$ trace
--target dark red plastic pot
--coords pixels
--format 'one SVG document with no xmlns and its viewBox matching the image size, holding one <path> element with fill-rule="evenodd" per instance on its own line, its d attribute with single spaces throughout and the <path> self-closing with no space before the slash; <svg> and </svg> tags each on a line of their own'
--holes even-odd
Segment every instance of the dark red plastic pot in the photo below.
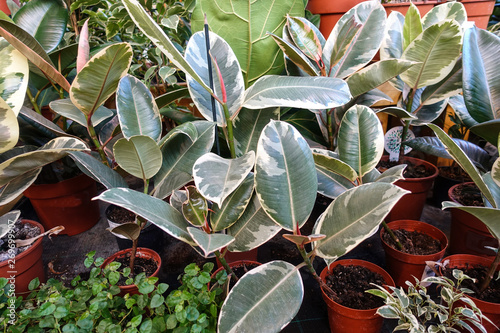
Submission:
<svg viewBox="0 0 500 333">
<path fill-rule="evenodd" d="M 383 236 L 386 232 L 384 228 L 381 228 L 380 235 L 385 253 L 387 271 L 391 274 L 395 282 L 396 286 L 401 286 L 407 288 L 405 281 L 415 282 L 413 276 L 420 280 L 425 269 L 426 265 L 425 261 L 438 261 L 443 258 L 445 252 L 448 245 L 448 241 L 446 235 L 439 229 L 425 222 L 410 220 L 399 220 L 388 223 L 389 229 L 394 230 L 403 229 L 409 231 L 417 231 L 430 236 L 441 243 L 441 251 L 433 254 L 425 255 L 414 255 L 405 253 L 394 248 L 385 242 Z"/>
<path fill-rule="evenodd" d="M 246 261 L 257 262 L 258 252 L 258 248 L 256 248 L 249 251 L 241 252 L 235 252 L 227 251 L 224 256 L 224 258 L 228 264 L 230 264 L 241 261 Z M 223 266 L 222 265 L 217 257 L 216 258 L 217 265 L 219 268 Z M 221 253 L 223 252 L 221 249 Z"/>
<path fill-rule="evenodd" d="M 162 263 L 161 258 L 157 252 L 148 248 L 137 248 L 136 257 L 137 258 L 139 257 L 149 259 L 153 259 L 157 265 L 157 269 L 152 275 L 147 277 L 157 277 Z M 117 252 L 111 256 L 106 259 L 101 266 L 103 268 L 105 267 L 118 258 L 123 258 L 129 255 L 132 249 L 126 249 Z M 121 291 L 119 295 L 123 296 L 128 293 L 132 295 L 139 293 L 138 289 L 136 285 L 128 285 L 124 286 L 119 286 Z"/>
<path fill-rule="evenodd" d="M 429 191 L 432 187 L 434 180 L 438 174 L 438 170 L 436 166 L 426 161 L 420 159 L 409 157 L 405 157 L 405 160 L 415 165 L 424 165 L 425 168 L 432 171 L 432 175 L 427 177 L 419 178 L 408 178 L 399 180 L 394 184 L 400 187 L 411 192 L 411 193 L 405 195 L 399 200 L 385 219 L 387 222 L 399 220 L 419 220 L 421 216 Z M 388 160 L 389 156 L 385 155 L 381 160 Z"/>
<path fill-rule="evenodd" d="M 28 288 L 29 284 L 34 278 L 38 277 L 41 283 L 46 281 L 42 257 L 43 248 L 42 245 L 42 238 L 39 238 L 25 251 L 15 256 L 14 261 L 7 260 L 0 263 L 0 276 L 8 278 L 15 275 L 14 282 L 16 295 L 27 296 L 30 292 Z M 45 231 L 43 227 L 39 222 L 24 219 L 21 223 L 27 223 L 39 227 L 42 234 Z"/>
<path fill-rule="evenodd" d="M 60 225 L 64 226 L 65 230 L 60 234 L 66 234 L 70 236 L 78 234 L 87 230 L 94 226 L 100 220 L 100 214 L 98 201 L 92 201 L 93 197 L 97 196 L 97 191 L 96 182 L 84 174 L 72 178 L 55 184 L 50 184 L 32 185 L 24 192 L 24 196 L 28 197 L 41 222 L 47 230 Z"/>
<path fill-rule="evenodd" d="M 493 261 L 493 258 L 488 258 L 474 255 L 464 254 L 454 254 L 443 259 L 443 263 L 447 263 L 447 267 L 460 269 L 464 269 L 467 267 L 475 267 L 480 266 L 489 267 Z M 495 326 L 486 321 L 482 322 L 487 332 L 488 333 L 493 333 L 500 331 L 494 326 L 500 327 L 500 303 L 493 303 L 480 300 L 470 295 L 468 295 L 485 316 L 493 322 Z M 460 306 L 466 306 L 466 303 L 460 303 Z M 481 332 L 477 329 L 474 329 L 476 333 Z M 500 265 L 497 269 L 497 274 L 500 269 Z"/>
<path fill-rule="evenodd" d="M 238 260 L 240 261 L 235 261 L 227 264 L 229 265 L 231 269 L 245 266 L 252 267 L 249 269 L 252 269 L 261 265 L 262 264 L 256 261 L 246 260 Z M 225 269 L 221 266 L 212 274 L 212 278 L 215 278 L 218 272 L 219 272 Z"/>
<path fill-rule="evenodd" d="M 495 254 L 493 250 L 485 248 L 487 246 L 498 248 L 498 242 L 491 234 L 486 226 L 478 219 L 474 216 L 462 210 L 451 208 L 450 249 L 451 254 L 470 254 L 482 256 L 494 256 Z M 459 190 L 461 183 L 450 188 L 448 194 L 451 201 L 462 204 L 457 200 L 457 196 L 453 193 Z M 463 183 L 464 184 L 474 184 L 473 182 Z"/>
<path fill-rule="evenodd" d="M 346 307 L 339 304 L 329 298 L 322 289 L 322 295 L 324 300 L 327 304 L 330 329 L 332 333 L 376 333 L 380 332 L 383 324 L 383 318 L 376 314 L 377 308 L 366 310 L 359 310 Z M 354 259 L 337 260 L 328 267 L 328 266 L 321 272 L 320 277 L 325 282 L 326 278 L 337 265 L 342 265 L 346 266 L 351 265 L 363 266 L 374 272 L 379 273 L 383 278 L 387 285 L 395 286 L 394 282 L 390 275 L 385 270 L 374 264 L 366 261 Z"/>
</svg>

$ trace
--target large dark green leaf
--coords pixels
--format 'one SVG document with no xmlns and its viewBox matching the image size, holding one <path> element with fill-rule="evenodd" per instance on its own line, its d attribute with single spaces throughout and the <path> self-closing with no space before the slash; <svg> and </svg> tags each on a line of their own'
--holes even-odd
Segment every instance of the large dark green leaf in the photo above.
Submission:
<svg viewBox="0 0 500 333">
<path fill-rule="evenodd" d="M 122 187 L 127 188 L 128 186 L 125 180 L 114 170 L 103 164 L 103 162 L 84 152 L 70 152 L 69 155 L 73 159 L 80 170 L 95 180 L 103 185 L 108 189 L 116 187 Z"/>
</svg>

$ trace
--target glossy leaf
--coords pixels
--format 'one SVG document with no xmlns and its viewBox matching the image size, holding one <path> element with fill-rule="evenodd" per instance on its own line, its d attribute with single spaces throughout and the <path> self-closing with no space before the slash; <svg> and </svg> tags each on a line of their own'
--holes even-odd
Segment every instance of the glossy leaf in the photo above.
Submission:
<svg viewBox="0 0 500 333">
<path fill-rule="evenodd" d="M 446 2 L 433 7 L 427 14 L 423 17 L 422 22 L 424 29 L 434 24 L 447 19 L 452 19 L 458 22 L 462 26 L 467 20 L 467 14 L 464 5 L 460 2 L 454 2 Z"/>
<path fill-rule="evenodd" d="M 209 234 L 199 229 L 191 227 L 188 227 L 188 231 L 193 239 L 196 243 L 203 251 L 207 258 L 210 254 L 221 249 L 229 244 L 234 241 L 234 237 L 224 234 Z"/>
<path fill-rule="evenodd" d="M 218 332 L 278 332 L 291 321 L 300 308 L 304 292 L 302 280 L 298 269 L 285 261 L 273 261 L 257 267 L 245 274 L 231 290 L 222 306 L 218 323 Z"/>
<path fill-rule="evenodd" d="M 243 182 L 247 175 L 253 168 L 255 160 L 255 153 L 251 151 L 241 157 L 233 159 L 225 159 L 213 153 L 208 153 L 200 157 L 193 166 L 193 174 L 195 183 L 201 194 L 206 198 L 214 202 L 220 207 L 226 198 Z"/>
<path fill-rule="evenodd" d="M 357 176 L 357 172 L 346 163 L 338 159 L 338 154 L 326 150 L 314 149 L 313 154 L 315 160 L 318 183 L 318 193 L 333 199 L 350 188 L 355 186 L 354 180 Z M 353 179 L 352 181 L 348 179 Z"/>
<path fill-rule="evenodd" d="M 436 103 L 441 101 L 449 97 L 455 96 L 462 91 L 462 61 L 463 60 L 459 59 L 450 73 L 442 80 L 434 85 L 428 86 L 425 89 L 422 93 L 420 100 L 420 105 L 428 105 Z"/>
<path fill-rule="evenodd" d="M 345 114 L 340 124 L 338 135 L 338 145 L 339 159 L 350 165 L 357 173 L 360 178 L 376 166 L 382 156 L 384 149 L 384 134 L 383 129 L 379 120 L 375 113 L 368 107 L 358 105 L 349 109 Z"/>
<path fill-rule="evenodd" d="M 301 51 L 301 50 L 294 45 L 288 43 L 283 39 L 274 34 L 270 34 L 280 48 L 287 57 L 298 67 L 306 73 L 311 76 L 319 76 L 319 71 L 311 62 Z"/>
<path fill-rule="evenodd" d="M 83 25 L 81 31 L 80 31 L 78 48 L 77 63 L 76 65 L 77 71 L 78 74 L 81 70 L 89 60 L 90 58 L 89 32 L 88 24 L 89 20 L 88 18 Z"/>
<path fill-rule="evenodd" d="M 138 79 L 130 75 L 125 75 L 119 82 L 116 94 L 116 100 L 117 114 L 119 118 L 122 134 L 128 139 L 133 136 L 141 135 L 148 136 L 157 142 L 160 138 L 162 129 L 162 125 L 159 110 L 149 89 Z"/>
<path fill-rule="evenodd" d="M 16 146 L 19 138 L 19 127 L 16 115 L 7 103 L 0 96 L 0 153 L 7 151 Z"/>
<path fill-rule="evenodd" d="M 23 105 L 27 87 L 28 86 L 29 68 L 27 59 L 17 50 L 13 47 L 4 43 L 5 47 L 0 46 L 0 98 L 3 99 L 13 112 L 16 117 Z"/>
<path fill-rule="evenodd" d="M 352 182 L 355 182 L 358 176 L 357 172 L 348 164 L 341 160 L 333 157 L 318 153 L 314 153 L 313 155 L 317 170 L 317 168 L 330 171 L 328 172 L 333 172 L 339 175 Z"/>
<path fill-rule="evenodd" d="M 73 159 L 80 170 L 95 180 L 103 185 L 108 189 L 116 187 L 122 187 L 127 188 L 128 186 L 126 182 L 123 177 L 114 170 L 110 168 L 103 164 L 103 162 L 86 153 L 82 152 L 70 152 L 69 155 Z"/>
<path fill-rule="evenodd" d="M 348 190 L 336 198 L 330 205 L 314 227 L 314 234 L 326 234 L 326 238 L 318 242 L 315 247 L 319 256 L 332 261 L 347 253 L 358 245 L 365 239 L 377 232 L 379 225 L 392 208 L 402 196 L 409 192 L 398 187 L 398 186 L 386 183 L 369 183 Z"/>
<path fill-rule="evenodd" d="M 29 187 L 34 183 L 42 169 L 38 167 L 38 169 L 23 174 L 15 178 L 9 182 L 5 185 L 0 187 L 0 205 L 4 205 L 14 200 L 19 196 Z"/>
<path fill-rule="evenodd" d="M 404 170 L 406 167 L 405 163 L 400 165 L 397 165 L 390 168 L 386 170 L 375 179 L 374 181 L 378 182 L 393 183 L 397 181 L 397 180 L 404 179 L 403 174 Z M 365 182 L 365 178 L 363 181 Z"/>
<path fill-rule="evenodd" d="M 384 37 L 380 49 L 380 56 L 381 60 L 394 59 L 400 59 L 402 55 L 404 50 L 403 45 L 403 27 L 405 18 L 400 12 L 392 11 L 389 15 L 387 19 L 387 32 Z"/>
<path fill-rule="evenodd" d="M 496 185 L 500 187 L 500 159 L 498 158 L 497 158 L 492 167 L 491 172 L 492 178 Z"/>
<path fill-rule="evenodd" d="M 32 110 L 25 107 L 22 107 L 19 114 L 19 118 L 21 118 L 32 126 L 38 130 L 45 131 L 43 130 L 49 131 L 45 133 L 50 133 L 54 134 L 54 138 L 56 136 L 77 137 L 65 132 L 58 126 L 51 121 L 47 119 L 40 114 Z"/>
<path fill-rule="evenodd" d="M 208 212 L 208 204 L 206 200 L 199 192 L 196 187 L 192 186 L 187 186 L 185 192 L 186 196 L 186 200 L 182 204 L 181 211 L 185 219 L 190 223 L 195 226 L 203 226 L 207 220 Z"/>
<path fill-rule="evenodd" d="M 113 228 L 109 228 L 107 229 L 113 233 L 113 234 L 117 234 L 125 237 L 125 238 L 133 241 L 139 238 L 141 230 L 140 226 L 136 223 L 123 223 Z"/>
<path fill-rule="evenodd" d="M 83 126 L 86 127 L 88 126 L 86 118 L 84 114 L 74 105 L 70 99 L 61 99 L 53 101 L 49 104 L 52 110 L 62 116 L 74 121 Z M 91 119 L 93 126 L 97 126 L 103 121 L 113 116 L 113 112 L 105 107 L 101 105 L 93 114 Z"/>
<path fill-rule="evenodd" d="M 21 212 L 20 210 L 15 210 L 7 213 L 1 216 L 0 217 L 0 238 L 4 238 L 9 232 L 11 229 L 11 224 L 19 219 Z"/>
<path fill-rule="evenodd" d="M 280 121 L 271 121 L 264 129 L 260 137 L 256 155 L 255 178 L 255 184 L 257 193 L 262 206 L 272 219 L 276 221 L 279 225 L 288 230 L 295 230 L 304 224 L 312 210 L 316 196 L 317 186 L 317 178 L 312 154 L 307 143 L 297 130 L 290 125 Z"/>
<path fill-rule="evenodd" d="M 320 39 L 314 30 L 307 24 L 302 20 L 298 18 L 287 16 L 287 25 L 288 31 L 294 43 L 302 53 L 306 55 L 310 59 L 314 61 L 315 63 L 320 64 L 322 60 L 322 45 Z"/>
<path fill-rule="evenodd" d="M 496 146 L 498 145 L 498 138 L 500 134 L 500 118 L 495 120 L 488 121 L 472 126 L 470 129 L 473 133 L 483 138 L 492 144 Z"/>
<path fill-rule="evenodd" d="M 500 220 L 500 211 L 499 209 L 484 207 L 473 207 L 463 206 L 454 202 L 446 201 L 442 203 L 443 209 L 447 209 L 454 208 L 462 210 L 474 216 L 486 225 L 493 236 L 498 240 L 500 240 L 500 223 L 498 223 Z"/>
<path fill-rule="evenodd" d="M 405 50 L 412 41 L 418 36 L 422 33 L 423 29 L 419 9 L 411 2 L 406 14 L 403 27 L 403 50 Z"/>
<path fill-rule="evenodd" d="M 322 109 L 331 108 L 346 104 L 351 98 L 348 86 L 343 80 L 325 77 L 298 77 L 276 76 L 265 76 L 260 79 L 251 87 L 245 93 L 245 98 L 243 106 L 250 109 L 260 109 L 270 107 L 291 107 L 311 109 Z"/>
<path fill-rule="evenodd" d="M 129 139 L 122 138 L 115 143 L 113 147 L 113 152 L 118 165 L 127 172 L 136 177 L 145 180 L 152 178 L 160 169 L 162 162 L 162 154 L 160 149 L 154 140 L 147 136 L 134 136 Z"/>
<path fill-rule="evenodd" d="M 74 105 L 84 113 L 86 117 L 90 116 L 116 91 L 119 81 L 127 72 L 131 62 L 133 53 L 130 45 L 126 43 L 116 43 L 105 48 L 92 57 L 76 76 L 71 86 L 70 93 L 70 98 Z"/>
<path fill-rule="evenodd" d="M 188 224 L 180 213 L 166 202 L 162 200 L 143 193 L 128 189 L 122 188 L 113 188 L 102 193 L 94 199 L 110 203 L 124 208 L 140 216 L 146 220 L 154 224 L 167 233 L 172 236 L 191 245 L 196 245 L 187 231 Z"/>
<path fill-rule="evenodd" d="M 182 87 L 168 92 L 160 96 L 155 99 L 157 105 L 160 109 L 175 101 L 184 97 L 185 97 L 189 96 L 189 92 L 187 87 Z"/>
<path fill-rule="evenodd" d="M 394 116 L 400 119 L 405 120 L 414 120 L 418 118 L 406 110 L 402 108 L 393 106 L 390 106 L 377 111 L 378 112 L 383 112 Z"/>
<path fill-rule="evenodd" d="M 466 107 L 463 95 L 456 95 L 449 98 L 449 104 L 453 109 L 455 113 L 464 124 L 465 126 L 469 128 L 473 126 L 478 124 L 478 122 L 472 118 L 469 112 Z"/>
</svg>

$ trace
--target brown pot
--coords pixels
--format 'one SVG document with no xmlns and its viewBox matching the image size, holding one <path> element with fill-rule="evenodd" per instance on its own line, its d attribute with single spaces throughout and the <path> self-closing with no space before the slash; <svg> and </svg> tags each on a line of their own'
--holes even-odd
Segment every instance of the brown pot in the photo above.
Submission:
<svg viewBox="0 0 500 333">
<path fill-rule="evenodd" d="M 377 308 L 366 310 L 359 310 L 346 307 L 341 305 L 330 299 L 322 289 L 322 296 L 328 307 L 328 314 L 330 329 L 332 333 L 375 333 L 380 332 L 383 324 L 383 318 L 376 314 Z M 337 260 L 322 271 L 319 277 L 326 282 L 326 277 L 331 274 L 332 269 L 338 265 L 355 265 L 362 266 L 382 275 L 387 285 L 395 286 L 394 282 L 390 275 L 384 270 L 378 266 L 372 263 L 366 261 L 354 259 Z"/>
<path fill-rule="evenodd" d="M 14 278 L 15 292 L 16 295 L 21 295 L 25 297 L 30 293 L 28 288 L 30 281 L 37 277 L 42 283 L 46 281 L 42 257 L 43 248 L 42 245 L 42 238 L 39 238 L 25 251 L 15 256 L 13 260 L 7 260 L 0 263 L 0 276 L 8 278 L 12 277 Z M 35 221 L 23 219 L 21 223 L 28 223 L 37 227 L 40 228 L 41 233 L 45 232 L 43 226 L 39 223 Z"/>
<path fill-rule="evenodd" d="M 385 253 L 387 271 L 391 274 L 395 282 L 396 286 L 401 286 L 407 289 L 406 281 L 414 282 L 413 276 L 420 280 L 424 272 L 426 265 L 425 261 L 437 261 L 443 258 L 445 252 L 448 245 L 448 241 L 445 234 L 437 228 L 425 222 L 410 220 L 398 220 L 387 224 L 391 230 L 403 229 L 409 231 L 417 231 L 425 234 L 437 240 L 441 243 L 441 251 L 433 254 L 425 255 L 416 255 L 405 253 L 394 248 L 384 241 L 383 235 L 387 232 L 381 227 L 380 235 Z"/>
<path fill-rule="evenodd" d="M 495 251 L 485 248 L 486 245 L 497 249 L 499 245 L 497 240 L 491 234 L 485 224 L 474 216 L 466 212 L 459 209 L 451 208 L 450 249 L 451 254 L 470 254 L 482 256 L 495 256 Z M 462 184 L 458 184 L 450 188 L 448 194 L 451 200 L 457 203 L 462 204 L 457 198 L 455 192 L 458 191 Z M 463 183 L 464 184 L 474 184 L 473 182 Z"/>
<path fill-rule="evenodd" d="M 249 251 L 241 252 L 236 252 L 226 251 L 224 258 L 228 264 L 231 264 L 235 262 L 244 261 L 248 261 L 257 262 L 258 252 L 258 247 Z M 216 258 L 217 266 L 221 269 L 222 265 L 217 257 Z M 224 250 L 224 248 L 221 252 L 221 254 Z"/>
<path fill-rule="evenodd" d="M 146 248 L 137 248 L 136 254 L 136 258 L 141 258 L 152 259 L 157 263 L 157 268 L 153 274 L 147 277 L 157 277 L 162 263 L 161 258 L 158 253 L 150 249 Z M 132 249 L 128 249 L 122 250 L 115 253 L 111 256 L 106 259 L 101 266 L 103 268 L 107 266 L 117 258 L 123 258 L 129 255 Z M 132 284 L 132 285 L 119 286 L 121 293 L 118 295 L 123 296 L 127 294 L 127 293 L 131 295 L 139 293 L 137 286 Z"/>
<path fill-rule="evenodd" d="M 92 201 L 93 197 L 97 196 L 97 191 L 96 182 L 84 174 L 53 184 L 32 185 L 23 193 L 29 199 L 41 222 L 47 230 L 60 225 L 64 226 L 65 230 L 60 234 L 66 234 L 70 236 L 78 234 L 87 230 L 94 226 L 100 219 L 99 205 L 97 201 Z"/>
<path fill-rule="evenodd" d="M 495 0 L 463 0 L 459 2 L 461 2 L 464 6 L 466 10 L 468 19 L 470 21 L 474 21 L 478 28 L 486 29 L 488 25 L 490 17 L 492 13 L 495 6 Z"/>
<path fill-rule="evenodd" d="M 405 157 L 405 161 L 411 162 L 416 165 L 424 165 L 428 170 L 432 170 L 432 175 L 424 178 L 408 178 L 399 180 L 394 184 L 400 187 L 411 192 L 410 194 L 406 194 L 399 200 L 385 219 L 387 222 L 399 220 L 420 220 L 420 219 L 429 191 L 432 187 L 434 180 L 438 174 L 438 170 L 436 166 L 426 161 L 420 159 L 409 157 Z M 385 155 L 381 160 L 388 160 L 389 156 Z"/>
<path fill-rule="evenodd" d="M 473 267 L 482 266 L 489 267 L 493 261 L 493 259 L 473 255 L 463 254 L 457 254 L 446 257 L 443 261 L 443 263 L 448 262 L 447 266 L 453 268 L 464 269 L 467 267 Z M 494 326 L 486 321 L 482 321 L 487 333 L 492 333 L 499 332 L 495 326 L 500 327 L 500 303 L 493 303 L 480 300 L 472 296 L 468 295 L 474 302 L 477 307 L 481 310 L 482 314 L 492 321 L 496 325 Z M 464 307 L 467 305 L 463 302 L 458 305 Z M 477 329 L 474 329 L 476 333 L 481 332 Z M 497 268 L 497 274 L 500 269 L 500 265 Z"/>
</svg>

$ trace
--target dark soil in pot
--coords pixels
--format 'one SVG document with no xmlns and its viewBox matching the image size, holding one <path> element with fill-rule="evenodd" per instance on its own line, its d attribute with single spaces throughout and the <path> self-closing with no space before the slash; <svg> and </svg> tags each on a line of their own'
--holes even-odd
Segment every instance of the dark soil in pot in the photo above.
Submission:
<svg viewBox="0 0 500 333">
<path fill-rule="evenodd" d="M 475 283 L 471 280 L 467 280 L 462 283 L 462 287 L 472 290 L 475 293 L 469 295 L 486 302 L 498 303 L 500 307 L 500 280 L 492 279 L 488 287 L 481 293 L 479 293 L 479 287 L 478 289 L 479 282 Z M 472 278 L 476 279 L 476 281 L 482 281 L 487 274 L 488 267 L 482 266 L 471 266 L 464 268 L 458 268 L 461 270 L 468 276 Z M 447 277 L 455 281 L 456 281 L 453 277 L 452 272 L 455 267 L 446 267 L 442 269 L 442 274 Z"/>
<path fill-rule="evenodd" d="M 12 230 L 6 235 L 0 239 L 0 262 L 13 258 L 12 253 L 8 253 L 9 247 L 8 240 L 13 236 L 13 240 L 23 240 L 35 237 L 41 234 L 40 228 L 29 223 L 21 223 L 21 219 L 15 222 Z M 14 256 L 15 256 L 25 251 L 31 247 L 35 243 L 31 243 L 33 244 L 27 246 L 21 247 L 15 247 L 11 250 L 15 251 Z"/>
<path fill-rule="evenodd" d="M 393 230 L 394 234 L 396 235 L 400 242 L 403 247 L 400 251 L 410 254 L 415 255 L 424 255 L 433 254 L 441 251 L 441 243 L 437 240 L 426 234 L 416 231 L 409 231 L 402 229 Z M 387 232 L 382 235 L 385 242 L 395 249 L 399 250 L 396 245 L 396 243 Z"/>
<path fill-rule="evenodd" d="M 478 188 L 475 184 L 471 183 L 466 183 L 458 186 L 453 190 L 453 194 L 454 198 L 453 199 L 465 206 L 484 206 L 480 190 Z"/>
<path fill-rule="evenodd" d="M 404 178 L 421 178 L 428 177 L 433 175 L 434 171 L 426 168 L 425 165 L 416 165 L 409 161 L 404 159 L 402 163 L 386 160 L 382 160 L 378 163 L 377 168 L 379 172 L 383 172 L 392 167 L 396 166 L 400 164 L 408 164 L 403 173 Z"/>
<path fill-rule="evenodd" d="M 143 272 L 148 276 L 152 276 L 155 271 L 156 271 L 158 267 L 156 262 L 151 258 L 136 257 L 134 264 L 134 271 L 131 275 L 132 278 Z M 120 270 L 123 270 L 123 268 L 129 267 L 130 261 L 130 253 L 128 253 L 127 256 L 117 258 L 113 261 L 121 264 Z M 127 278 L 121 276 L 120 280 L 118 281 L 117 285 L 121 286 L 125 286 Z"/>
<path fill-rule="evenodd" d="M 125 209 L 118 206 L 112 205 L 106 210 L 106 215 L 108 219 L 116 223 L 120 223 L 121 224 L 125 223 L 134 222 L 135 220 L 135 214 Z"/>
<path fill-rule="evenodd" d="M 326 277 L 326 283 L 337 295 L 327 294 L 331 299 L 344 306 L 355 309 L 364 310 L 373 309 L 385 305 L 382 299 L 371 294 L 365 293 L 366 290 L 373 289 L 372 283 L 379 285 L 385 285 L 386 283 L 381 275 L 364 267 L 352 265 L 345 266 L 339 265 L 333 268 L 332 273 Z"/>
<path fill-rule="evenodd" d="M 460 167 L 443 167 L 445 166 L 437 168 L 439 169 L 439 176 L 450 179 L 454 180 L 461 183 L 464 182 L 468 182 L 472 181 L 468 174 L 463 171 Z"/>
</svg>

